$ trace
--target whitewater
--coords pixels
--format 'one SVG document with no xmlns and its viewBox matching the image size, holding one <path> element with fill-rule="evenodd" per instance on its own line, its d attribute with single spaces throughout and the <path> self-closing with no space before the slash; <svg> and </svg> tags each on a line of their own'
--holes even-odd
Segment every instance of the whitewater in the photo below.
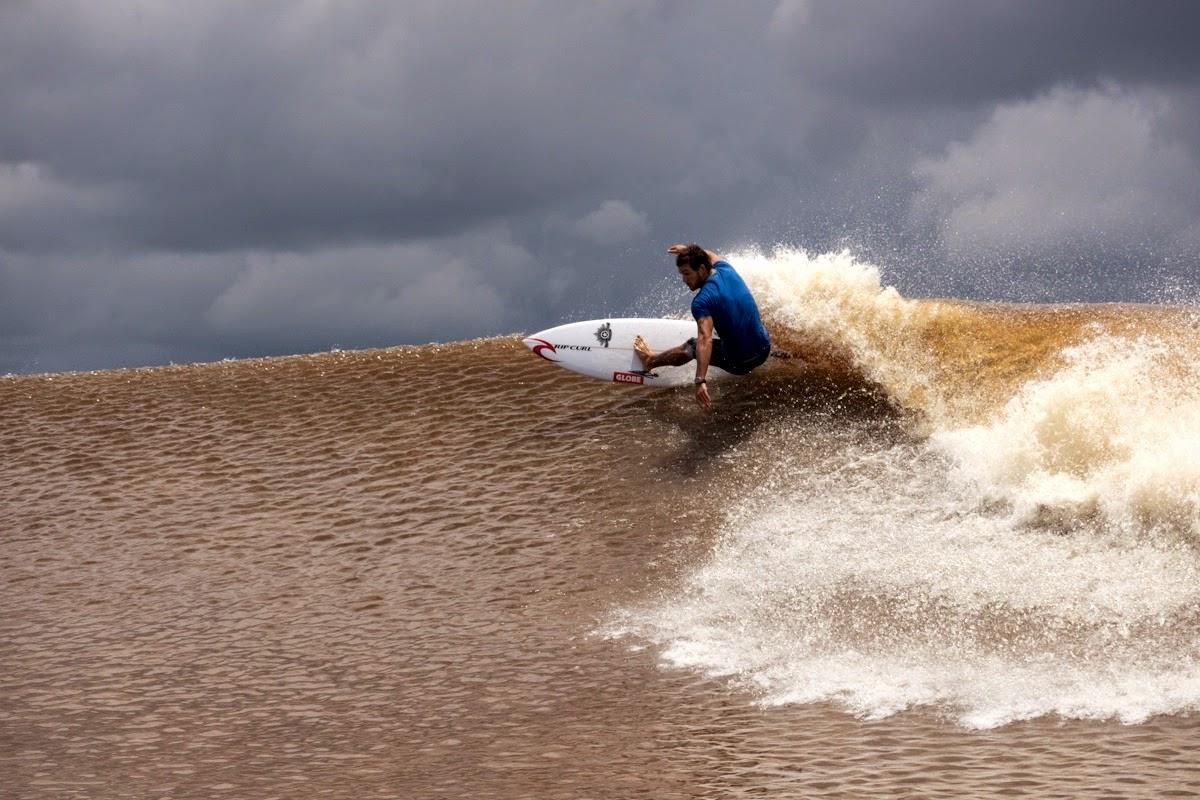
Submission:
<svg viewBox="0 0 1200 800">
<path fill-rule="evenodd" d="M 1045 715 L 1137 723 L 1157 714 L 1184 713 L 1200 706 L 1200 376 L 1196 311 L 1185 308 L 1113 306 L 1006 306 L 904 298 L 881 282 L 880 271 L 844 252 L 812 256 L 798 250 L 730 254 L 756 296 L 774 339 L 821 373 L 857 377 L 881 390 L 903 421 L 901 435 L 854 437 L 814 464 L 810 440 L 830 435 L 807 424 L 772 432 L 759 487 L 726 510 L 712 555 L 675 592 L 621 612 L 602 631 L 610 637 L 636 635 L 659 644 L 663 663 L 728 677 L 766 704 L 833 702 L 866 719 L 921 706 L 937 708 L 968 728 L 987 728 Z"/>
</svg>

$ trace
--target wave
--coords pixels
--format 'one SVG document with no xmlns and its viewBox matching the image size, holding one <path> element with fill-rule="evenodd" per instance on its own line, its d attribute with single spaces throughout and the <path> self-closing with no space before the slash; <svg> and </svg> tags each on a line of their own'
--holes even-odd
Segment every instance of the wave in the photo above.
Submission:
<svg viewBox="0 0 1200 800">
<path fill-rule="evenodd" d="M 768 479 L 727 505 L 716 544 L 673 591 L 617 611 L 601 633 L 650 639 L 665 664 L 723 677 L 756 694 L 762 704 L 833 702 L 862 717 L 878 718 L 916 707 L 939 708 L 967 727 L 985 728 L 1049 714 L 1072 718 L 1117 718 L 1127 723 L 1200 708 L 1195 656 L 1200 650 L 1200 400 L 1195 309 L 1145 306 L 1017 306 L 906 298 L 882 284 L 879 270 L 844 253 L 816 255 L 783 250 L 729 255 L 754 290 L 776 343 L 800 356 L 814 379 L 824 374 L 874 385 L 896 411 L 903 433 L 881 433 L 877 420 L 774 409 L 786 421 L 761 433 L 754 468 Z"/>
<path fill-rule="evenodd" d="M 843 253 L 780 252 L 730 254 L 755 293 L 777 346 L 800 356 L 719 386 L 715 416 L 699 414 L 688 394 L 599 385 L 531 358 L 516 336 L 404 348 L 87 374 L 0 379 L 0 394 L 13 419 L 13 477 L 25 498 L 85 479 L 103 483 L 124 472 L 191 469 L 194 459 L 175 439 L 188 433 L 202 450 L 227 452 L 217 477 L 257 452 L 265 465 L 243 474 L 250 491 L 278 464 L 303 456 L 283 485 L 318 495 L 331 515 L 344 511 L 344 483 L 369 463 L 388 510 L 374 522 L 385 541 L 398 526 L 435 528 L 447 542 L 472 541 L 486 551 L 491 522 L 582 536 L 600 513 L 603 522 L 670 540 L 683 525 L 712 538 L 697 560 L 663 572 L 668 585 L 614 611 L 603 632 L 651 641 L 666 664 L 724 676 L 768 703 L 832 702 L 866 718 L 927 706 L 975 728 L 1043 715 L 1139 721 L 1152 715 L 1200 710 L 1200 522 L 1200 401 L 1196 310 L 1184 307 L 1003 305 L 905 297 L 883 283 L 879 269 Z M 506 584 L 581 569 L 577 564 L 544 563 L 531 558 Z M 488 509 L 476 507 L 480 486 L 487 487 Z"/>
</svg>

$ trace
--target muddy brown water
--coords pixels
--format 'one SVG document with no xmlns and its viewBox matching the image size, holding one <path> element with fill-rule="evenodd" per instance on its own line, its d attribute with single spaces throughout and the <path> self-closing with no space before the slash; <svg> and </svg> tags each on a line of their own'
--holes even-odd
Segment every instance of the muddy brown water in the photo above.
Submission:
<svg viewBox="0 0 1200 800">
<path fill-rule="evenodd" d="M 760 480 L 752 465 L 770 457 L 773 440 L 762 433 L 784 416 L 804 429 L 814 465 L 849 438 L 908 438 L 903 417 L 867 386 L 784 376 L 726 392 L 714 417 L 699 415 L 686 395 L 605 386 L 562 373 L 528 356 L 514 338 L 460 344 L 82 374 L 0 379 L 0 796 L 7 798 L 386 798 L 1001 797 L 1159 797 L 1200 795 L 1200 720 L 1189 713 L 1158 715 L 1136 724 L 1045 716 L 984 730 L 967 729 L 934 704 L 869 720 L 833 701 L 767 705 L 741 682 L 660 663 L 665 643 L 603 634 L 614 610 L 669 596 L 712 551 L 731 499 Z"/>
</svg>

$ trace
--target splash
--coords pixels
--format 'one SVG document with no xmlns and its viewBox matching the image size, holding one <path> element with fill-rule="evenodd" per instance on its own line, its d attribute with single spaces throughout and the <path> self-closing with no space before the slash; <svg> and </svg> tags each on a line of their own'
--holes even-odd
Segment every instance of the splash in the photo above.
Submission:
<svg viewBox="0 0 1200 800">
<path fill-rule="evenodd" d="M 759 299 L 765 320 L 777 343 L 822 369 L 855 373 L 880 386 L 897 406 L 914 414 L 932 447 L 956 460 L 960 481 L 970 485 L 981 505 L 1005 504 L 1023 524 L 1067 526 L 1098 517 L 1127 531 L 1167 529 L 1200 537 L 1200 376 L 1194 315 L 1186 308 L 1114 306 L 1016 306 L 908 299 L 883 284 L 879 269 L 844 252 L 813 256 L 795 249 L 770 253 L 748 252 L 731 256 Z"/>
<path fill-rule="evenodd" d="M 931 444 L 951 455 L 959 464 L 958 476 L 976 492 L 981 503 L 1000 502 L 1011 508 L 1018 523 L 1064 527 L 1095 519 L 1126 532 L 1172 532 L 1194 540 L 1200 536 L 1200 368 L 1162 338 L 1145 336 L 1129 339 L 1104 335 L 1063 352 L 1063 366 L 1045 377 L 1025 384 L 991 423 L 936 432 Z"/>
<path fill-rule="evenodd" d="M 756 251 L 731 254 L 730 258 L 753 291 L 776 344 L 820 368 L 836 372 L 853 371 L 884 387 L 899 405 L 937 414 L 942 411 L 942 399 L 933 383 L 937 370 L 932 355 L 924 343 L 923 334 L 944 310 L 937 302 L 920 303 L 903 298 L 893 287 L 883 287 L 878 267 L 855 260 L 848 251 L 812 256 L 802 250 L 781 249 L 768 254 Z"/>
</svg>

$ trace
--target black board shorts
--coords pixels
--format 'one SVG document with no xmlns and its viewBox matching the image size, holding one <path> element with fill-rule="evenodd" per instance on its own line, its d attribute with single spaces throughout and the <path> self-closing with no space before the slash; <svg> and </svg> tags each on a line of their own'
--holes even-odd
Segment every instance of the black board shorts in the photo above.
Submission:
<svg viewBox="0 0 1200 800">
<path fill-rule="evenodd" d="M 712 351 L 710 361 L 710 366 L 714 366 L 735 375 L 744 375 L 765 362 L 771 353 L 770 348 L 765 349 L 761 354 L 744 361 L 734 362 L 726 353 L 722 340 L 716 338 L 712 339 Z M 696 356 L 696 340 L 694 336 L 685 343 L 686 352 L 693 360 Z"/>
</svg>

